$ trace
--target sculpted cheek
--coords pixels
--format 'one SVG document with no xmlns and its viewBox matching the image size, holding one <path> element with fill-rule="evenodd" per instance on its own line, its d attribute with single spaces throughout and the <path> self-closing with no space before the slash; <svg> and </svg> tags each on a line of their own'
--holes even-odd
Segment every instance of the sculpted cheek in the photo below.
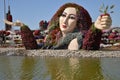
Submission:
<svg viewBox="0 0 120 80">
<path fill-rule="evenodd" d="M 76 21 L 73 21 L 73 23 L 72 21 L 70 25 L 69 23 L 69 27 L 71 28 L 72 31 L 76 26 Z"/>
</svg>

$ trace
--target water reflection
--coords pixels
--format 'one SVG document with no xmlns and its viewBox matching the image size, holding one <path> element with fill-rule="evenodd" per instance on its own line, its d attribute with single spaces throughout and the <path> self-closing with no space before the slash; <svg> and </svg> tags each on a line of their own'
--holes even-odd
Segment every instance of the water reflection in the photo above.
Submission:
<svg viewBox="0 0 120 80">
<path fill-rule="evenodd" d="M 98 58 L 84 58 L 80 59 L 76 58 L 70 58 L 66 59 L 65 57 L 65 59 L 59 58 L 59 61 L 58 59 L 54 60 L 56 59 L 51 59 L 45 63 L 49 64 L 47 65 L 48 67 L 48 69 L 52 77 L 52 80 L 103 80 L 103 76 L 101 72 L 100 62 Z"/>
<path fill-rule="evenodd" d="M 120 80 L 120 75 L 119 77 L 120 73 L 120 68 L 119 70 L 120 66 L 120 58 L 114 58 L 116 59 L 112 58 L 102 58 L 101 61 L 101 66 L 103 74 L 106 80 Z"/>
<path fill-rule="evenodd" d="M 25 58 L 22 60 L 21 71 L 21 78 L 20 76 L 21 80 L 27 80 L 25 79 L 30 80 L 33 78 L 33 74 L 35 66 L 36 63 L 34 62 L 36 62 L 34 58 L 31 58 L 27 57 L 29 58 Z"/>
<path fill-rule="evenodd" d="M 17 80 L 18 77 L 14 74 L 18 73 L 17 74 L 19 77 L 20 73 L 20 67 L 19 66 L 21 65 L 21 61 L 20 56 L 18 60 L 18 57 L 10 58 L 12 57 L 0 57 L 0 80 Z"/>
<path fill-rule="evenodd" d="M 119 73 L 120 75 L 120 69 L 119 71 L 120 63 L 120 59 L 118 58 L 67 58 L 61 57 L 57 58 L 53 57 L 31 57 L 13 56 L 0 56 L 0 80 L 120 80 Z M 114 68 L 116 69 L 113 69 Z"/>
<path fill-rule="evenodd" d="M 47 78 L 50 76 L 46 76 L 47 72 L 47 68 L 46 68 L 45 64 L 44 60 L 45 62 L 44 58 L 34 57 L 27 57 L 22 60 L 22 64 L 21 68 L 22 72 L 21 75 L 20 80 L 49 80 Z"/>
</svg>

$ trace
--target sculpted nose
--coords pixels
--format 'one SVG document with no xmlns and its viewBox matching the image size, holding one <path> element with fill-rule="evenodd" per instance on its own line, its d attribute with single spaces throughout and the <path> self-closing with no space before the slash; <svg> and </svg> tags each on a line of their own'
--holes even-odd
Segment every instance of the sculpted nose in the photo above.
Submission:
<svg viewBox="0 0 120 80">
<path fill-rule="evenodd" d="M 68 17 L 65 17 L 63 21 L 65 25 L 67 23 L 68 19 Z"/>
</svg>

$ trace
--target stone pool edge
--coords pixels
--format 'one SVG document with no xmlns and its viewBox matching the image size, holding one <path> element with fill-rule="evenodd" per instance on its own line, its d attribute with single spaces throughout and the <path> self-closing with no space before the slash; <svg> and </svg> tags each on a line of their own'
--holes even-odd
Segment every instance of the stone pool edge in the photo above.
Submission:
<svg viewBox="0 0 120 80">
<path fill-rule="evenodd" d="M 34 50 L 27 50 L 23 48 L 0 48 L 0 56 L 35 56 L 48 57 L 46 56 L 55 57 L 120 57 L 120 51 L 114 51 L 110 50 L 112 51 L 104 50 L 91 51 L 83 50 L 40 50 L 42 49 Z"/>
</svg>

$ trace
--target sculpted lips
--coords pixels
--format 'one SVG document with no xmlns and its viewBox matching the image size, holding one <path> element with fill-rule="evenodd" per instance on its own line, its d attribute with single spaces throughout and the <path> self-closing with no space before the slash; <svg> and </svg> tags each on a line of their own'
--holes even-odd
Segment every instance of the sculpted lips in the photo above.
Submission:
<svg viewBox="0 0 120 80">
<path fill-rule="evenodd" d="M 63 28 L 67 28 L 67 26 L 66 25 L 62 25 Z"/>
</svg>

